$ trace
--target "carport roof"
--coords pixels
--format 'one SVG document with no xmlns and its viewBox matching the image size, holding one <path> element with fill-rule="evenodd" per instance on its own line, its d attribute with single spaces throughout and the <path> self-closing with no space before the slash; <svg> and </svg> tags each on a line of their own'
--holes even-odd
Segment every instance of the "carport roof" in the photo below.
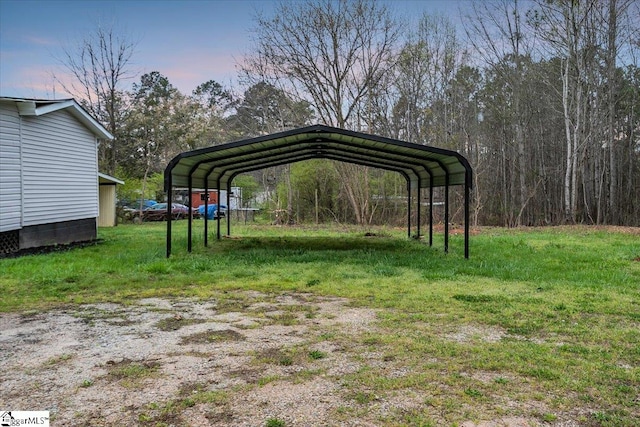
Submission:
<svg viewBox="0 0 640 427">
<path fill-rule="evenodd" d="M 182 153 L 171 160 L 165 170 L 165 188 L 168 192 L 174 187 L 225 188 L 237 174 L 279 165 L 313 159 L 330 159 L 394 171 L 403 174 L 414 188 L 422 188 L 461 185 L 472 186 L 472 170 L 465 157 L 454 151 L 321 125 L 314 125 L 268 135 L 228 143 Z"/>
</svg>

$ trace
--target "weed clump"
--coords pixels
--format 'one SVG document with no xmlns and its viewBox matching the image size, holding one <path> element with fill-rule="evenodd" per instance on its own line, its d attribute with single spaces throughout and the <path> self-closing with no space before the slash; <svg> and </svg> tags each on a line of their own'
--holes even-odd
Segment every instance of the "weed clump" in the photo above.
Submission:
<svg viewBox="0 0 640 427">
<path fill-rule="evenodd" d="M 156 322 L 155 327 L 162 331 L 168 332 L 169 331 L 174 331 L 186 326 L 206 322 L 202 319 L 188 319 L 178 315 L 174 315 L 174 316 L 163 319 Z"/>
<path fill-rule="evenodd" d="M 241 341 L 245 339 L 245 336 L 233 330 L 226 329 L 224 330 L 211 330 L 197 333 L 182 337 L 181 344 L 209 344 L 218 342 Z"/>
</svg>

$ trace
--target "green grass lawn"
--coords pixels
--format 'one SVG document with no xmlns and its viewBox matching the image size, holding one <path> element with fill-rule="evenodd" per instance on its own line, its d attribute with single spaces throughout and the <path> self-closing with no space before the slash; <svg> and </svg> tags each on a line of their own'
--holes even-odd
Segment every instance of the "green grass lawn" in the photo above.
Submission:
<svg viewBox="0 0 640 427">
<path fill-rule="evenodd" d="M 409 388 L 425 396 L 424 407 L 457 414 L 450 419 L 481 419 L 483 415 L 509 414 L 509 401 L 532 401 L 528 415 L 552 424 L 561 413 L 587 426 L 640 426 L 640 232 L 584 227 L 513 230 L 488 228 L 471 237 L 471 259 L 464 260 L 462 235 L 451 236 L 449 255 L 442 252 L 442 236 L 436 236 L 433 248 L 421 241 L 406 238 L 406 230 L 299 227 L 234 226 L 233 235 L 239 239 L 210 240 L 208 249 L 202 246 L 201 222 L 196 222 L 193 253 L 186 252 L 186 222 L 174 223 L 173 256 L 165 259 L 165 224 L 125 225 L 99 231 L 100 244 L 72 250 L 0 260 L 0 312 L 38 310 L 62 305 L 104 301 L 123 302 L 150 296 L 211 298 L 222 291 L 253 290 L 270 293 L 302 292 L 351 298 L 353 304 L 379 309 L 380 330 L 351 345 L 373 349 L 411 369 L 412 374 L 396 378 L 381 375 L 377 368 L 364 369 L 343 379 L 345 387 L 351 387 L 358 402 Z M 432 425 L 423 413 L 407 413 L 404 419 L 388 420 L 388 425 Z"/>
</svg>

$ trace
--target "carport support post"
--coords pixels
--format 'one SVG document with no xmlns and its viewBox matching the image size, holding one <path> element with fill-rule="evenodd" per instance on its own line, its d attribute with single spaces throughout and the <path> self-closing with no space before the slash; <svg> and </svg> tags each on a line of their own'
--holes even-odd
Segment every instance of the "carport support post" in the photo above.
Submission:
<svg viewBox="0 0 640 427">
<path fill-rule="evenodd" d="M 220 178 L 218 178 L 217 181 L 217 208 L 219 211 L 220 207 Z M 218 211 L 217 226 L 217 241 L 221 239 L 220 218 L 219 213 Z"/>
<path fill-rule="evenodd" d="M 448 253 L 449 245 L 449 177 L 448 172 L 445 176 L 445 200 L 444 233 L 444 249 L 445 253 Z"/>
<path fill-rule="evenodd" d="M 227 212 L 225 216 L 227 223 L 227 236 L 229 237 L 231 234 L 231 224 L 230 205 L 231 183 L 231 178 L 227 183 L 227 201 L 226 199 Z M 218 205 L 218 209 L 219 209 L 218 213 L 219 217 L 222 211 L 220 205 Z"/>
<path fill-rule="evenodd" d="M 171 214 L 172 196 L 171 198 L 172 190 L 172 178 L 171 174 L 168 174 L 168 179 L 167 177 L 165 185 L 167 192 L 167 226 L 166 249 L 166 257 L 169 258 L 171 253 L 171 229 L 172 223 L 171 218 Z"/>
<path fill-rule="evenodd" d="M 407 179 L 407 191 L 408 195 L 407 206 L 407 235 L 409 239 L 411 236 L 411 183 L 409 179 Z"/>
<path fill-rule="evenodd" d="M 417 236 L 418 240 L 420 239 L 421 235 L 421 189 L 420 182 L 418 179 L 417 200 Z"/>
<path fill-rule="evenodd" d="M 189 174 L 188 179 L 188 195 L 189 199 L 188 206 L 189 210 L 188 217 L 188 243 L 187 241 L 188 249 L 188 253 L 192 252 L 192 221 L 193 217 L 192 208 L 192 189 L 193 185 L 192 180 L 192 176 L 193 175 Z"/>
<path fill-rule="evenodd" d="M 433 244 L 433 183 L 431 179 L 430 181 L 429 194 L 429 246 L 431 247 Z"/>
<path fill-rule="evenodd" d="M 469 223 L 470 217 L 469 219 L 470 190 L 470 186 L 465 176 L 465 185 L 464 189 L 465 193 L 464 198 L 465 198 L 464 203 L 464 213 L 465 219 L 464 240 L 465 238 L 464 247 L 465 260 L 469 258 Z"/>
<path fill-rule="evenodd" d="M 205 179 L 204 192 L 204 246 L 207 247 L 208 245 L 208 202 L 209 196 L 208 181 L 209 180 Z"/>
</svg>

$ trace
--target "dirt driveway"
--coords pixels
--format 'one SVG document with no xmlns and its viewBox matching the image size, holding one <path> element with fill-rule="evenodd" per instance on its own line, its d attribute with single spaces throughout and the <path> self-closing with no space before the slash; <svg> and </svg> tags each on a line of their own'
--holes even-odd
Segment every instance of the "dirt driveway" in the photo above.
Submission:
<svg viewBox="0 0 640 427">
<path fill-rule="evenodd" d="M 419 396 L 396 394 L 364 403 L 345 383 L 349 375 L 363 368 L 387 363 L 381 354 L 351 347 L 349 343 L 376 328 L 376 311 L 352 307 L 346 299 L 316 297 L 309 294 L 270 295 L 244 291 L 209 300 L 144 299 L 127 305 L 99 304 L 76 306 L 44 312 L 1 314 L 0 319 L 0 371 L 2 375 L 0 410 L 49 410 L 52 417 L 52 426 L 312 426 L 372 426 L 381 424 L 381 419 L 393 419 L 394 412 L 416 410 L 422 403 Z M 485 426 L 530 426 L 537 425 L 530 420 L 516 418 L 486 422 Z M 390 365 L 388 375 L 403 375 L 401 366 Z M 475 426 L 470 421 L 463 426 Z"/>
</svg>

